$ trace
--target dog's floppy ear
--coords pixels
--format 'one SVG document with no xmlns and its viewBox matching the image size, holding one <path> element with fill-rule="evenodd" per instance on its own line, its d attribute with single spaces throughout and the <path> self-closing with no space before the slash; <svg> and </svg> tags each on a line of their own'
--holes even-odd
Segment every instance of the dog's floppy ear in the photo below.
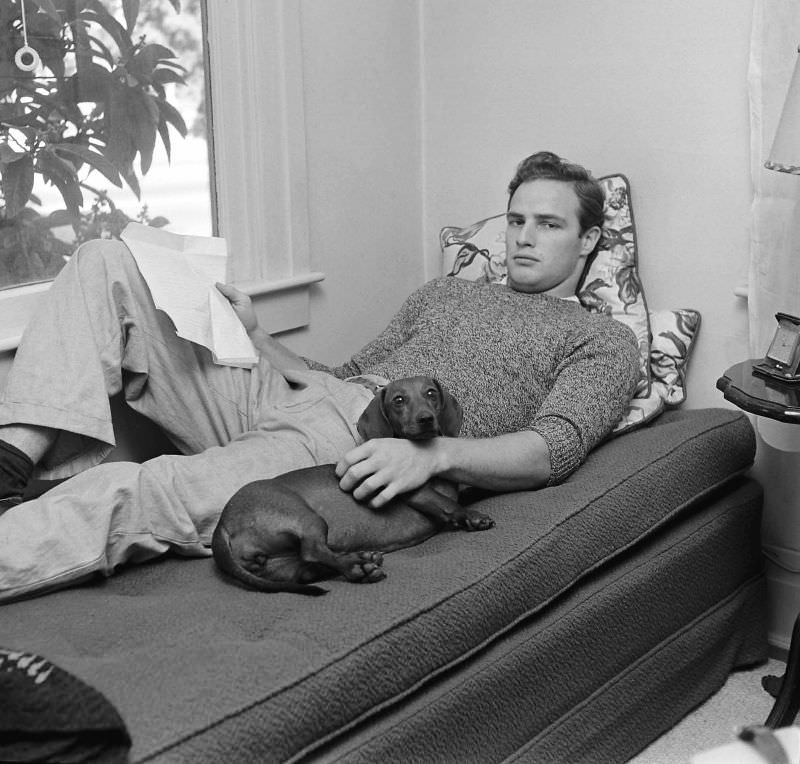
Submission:
<svg viewBox="0 0 800 764">
<path fill-rule="evenodd" d="M 384 413 L 384 405 L 385 387 L 376 392 L 374 397 L 361 415 L 357 423 L 357 429 L 359 433 L 365 441 L 373 438 L 392 437 L 394 436 L 393 428 L 387 419 Z"/>
<path fill-rule="evenodd" d="M 460 432 L 463 420 L 463 413 L 461 405 L 457 401 L 441 383 L 436 380 L 442 399 L 442 411 L 439 417 L 439 422 L 442 434 L 451 437 L 457 437 Z"/>
</svg>

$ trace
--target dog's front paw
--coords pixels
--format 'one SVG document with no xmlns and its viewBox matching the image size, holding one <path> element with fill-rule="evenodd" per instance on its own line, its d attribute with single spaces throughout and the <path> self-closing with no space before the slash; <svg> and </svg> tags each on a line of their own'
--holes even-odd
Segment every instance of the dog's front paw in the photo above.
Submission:
<svg viewBox="0 0 800 764">
<path fill-rule="evenodd" d="M 465 510 L 465 520 L 464 527 L 469 531 L 483 531 L 494 527 L 495 523 L 493 519 L 488 516 L 474 510 L 469 510 Z"/>
<path fill-rule="evenodd" d="M 381 552 L 362 551 L 346 555 L 346 568 L 343 573 L 347 579 L 352 582 L 363 583 L 373 583 L 381 580 L 385 578 L 386 574 L 382 567 L 383 560 L 383 556 Z"/>
</svg>

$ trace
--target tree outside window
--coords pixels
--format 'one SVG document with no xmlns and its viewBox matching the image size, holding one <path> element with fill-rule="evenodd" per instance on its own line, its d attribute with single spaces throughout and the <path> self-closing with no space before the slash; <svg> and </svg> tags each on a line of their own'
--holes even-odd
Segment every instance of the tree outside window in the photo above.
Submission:
<svg viewBox="0 0 800 764">
<path fill-rule="evenodd" d="M 79 243 L 92 238 L 117 236 L 130 220 L 199 235 L 210 235 L 212 228 L 204 111 L 204 75 L 200 0 L 0 0 L 0 267 L 0 289 L 53 278 Z M 15 64 L 15 54 L 25 45 L 25 37 L 42 62 L 32 71 L 25 71 Z"/>
</svg>

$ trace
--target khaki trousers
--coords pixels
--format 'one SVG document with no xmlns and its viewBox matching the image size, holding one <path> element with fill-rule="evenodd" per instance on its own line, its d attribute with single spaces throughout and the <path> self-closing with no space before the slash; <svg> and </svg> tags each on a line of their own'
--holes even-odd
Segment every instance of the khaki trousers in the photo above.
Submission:
<svg viewBox="0 0 800 764">
<path fill-rule="evenodd" d="M 280 372 L 263 359 L 254 370 L 214 365 L 209 350 L 177 337 L 170 319 L 156 307 L 130 253 L 120 241 L 91 241 L 80 248 L 56 279 L 21 341 L 0 402 L 0 424 L 23 423 L 53 427 L 60 433 L 36 473 L 40 478 L 74 476 L 37 499 L 21 504 L 0 516 L 0 601 L 61 586 L 98 573 L 109 576 L 119 564 L 148 560 L 169 550 L 185 555 L 208 556 L 210 536 L 224 504 L 242 484 L 305 466 L 333 462 L 360 441 L 355 423 L 373 394 L 365 388 L 317 371 Z M 144 463 L 122 462 L 99 463 L 115 444 L 108 397 L 122 392 L 127 404 L 159 425 L 182 454 L 157 457 Z"/>
</svg>

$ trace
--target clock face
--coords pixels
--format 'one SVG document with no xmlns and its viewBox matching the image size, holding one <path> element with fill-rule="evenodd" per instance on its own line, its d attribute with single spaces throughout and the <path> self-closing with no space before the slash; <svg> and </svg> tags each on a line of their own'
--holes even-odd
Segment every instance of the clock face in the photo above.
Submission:
<svg viewBox="0 0 800 764">
<path fill-rule="evenodd" d="M 767 354 L 767 357 L 783 366 L 787 366 L 791 365 L 795 357 L 795 351 L 800 340 L 800 335 L 797 327 L 787 323 L 781 322 L 777 330 L 774 338 Z"/>
</svg>

